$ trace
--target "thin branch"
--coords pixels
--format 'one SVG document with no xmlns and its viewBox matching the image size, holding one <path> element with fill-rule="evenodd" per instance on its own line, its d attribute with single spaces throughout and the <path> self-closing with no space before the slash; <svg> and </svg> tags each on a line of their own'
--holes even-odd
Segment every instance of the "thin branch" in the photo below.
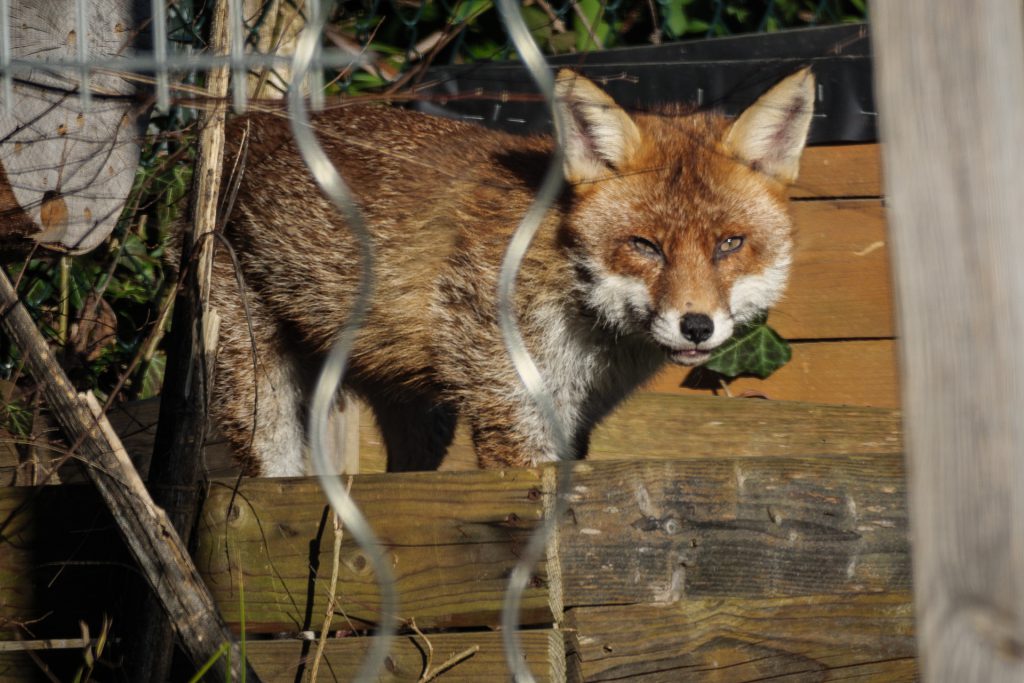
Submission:
<svg viewBox="0 0 1024 683">
<path fill-rule="evenodd" d="M 323 656 L 334 613 L 337 603 L 337 585 L 340 567 L 341 548 L 344 530 L 341 519 L 332 512 L 334 531 L 332 571 L 329 586 L 328 601 L 326 612 L 311 669 L 310 683 L 316 683 L 320 664 Z M 353 480 L 350 476 L 347 485 L 347 493 L 350 493 Z"/>
</svg>

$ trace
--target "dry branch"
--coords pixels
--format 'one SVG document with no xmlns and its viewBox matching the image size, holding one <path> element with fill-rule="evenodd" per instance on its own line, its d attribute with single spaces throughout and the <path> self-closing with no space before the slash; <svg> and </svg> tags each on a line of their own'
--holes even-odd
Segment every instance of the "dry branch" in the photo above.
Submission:
<svg viewBox="0 0 1024 683">
<path fill-rule="evenodd" d="M 3 329 L 22 351 L 29 371 L 43 389 L 43 394 L 69 439 L 78 444 L 78 450 L 87 464 L 86 471 L 116 520 L 121 533 L 139 566 L 172 622 L 182 647 L 194 662 L 203 662 L 213 654 L 221 643 L 232 641 L 231 636 L 216 610 L 210 594 L 202 582 L 188 553 L 164 512 L 154 504 L 119 440 L 92 396 L 77 393 L 23 306 L 5 273 L 0 273 L 0 303 Z M 233 645 L 231 679 L 238 680 L 241 657 Z M 229 680 L 228 672 L 222 664 L 215 668 L 219 680 Z"/>
</svg>

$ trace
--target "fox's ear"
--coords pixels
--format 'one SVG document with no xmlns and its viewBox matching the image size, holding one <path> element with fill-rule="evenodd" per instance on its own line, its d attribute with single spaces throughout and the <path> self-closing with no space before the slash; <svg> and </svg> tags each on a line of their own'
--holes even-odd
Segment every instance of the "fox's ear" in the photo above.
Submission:
<svg viewBox="0 0 1024 683">
<path fill-rule="evenodd" d="M 610 175 L 610 171 L 621 168 L 624 163 L 636 150 L 640 142 L 640 133 L 632 119 L 613 99 L 591 81 L 568 69 L 564 69 L 559 72 L 556 82 L 556 96 L 565 126 L 565 151 L 564 172 L 568 182 L 592 182 Z"/>
<path fill-rule="evenodd" d="M 783 80 L 763 95 L 740 115 L 730 126 L 724 142 L 729 151 L 758 170 L 788 184 L 796 180 L 799 170 L 799 162 L 805 143 L 812 117 L 815 90 L 814 77 L 809 68 L 805 68 Z"/>
</svg>

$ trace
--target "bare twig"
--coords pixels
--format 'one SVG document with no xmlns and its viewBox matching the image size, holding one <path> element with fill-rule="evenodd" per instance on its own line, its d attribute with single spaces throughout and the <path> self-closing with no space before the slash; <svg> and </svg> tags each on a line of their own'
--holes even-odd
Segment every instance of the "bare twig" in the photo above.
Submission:
<svg viewBox="0 0 1024 683">
<path fill-rule="evenodd" d="M 481 649 L 478 645 L 474 645 L 452 656 L 433 670 L 424 674 L 417 683 L 428 683 L 434 680 L 441 674 L 473 656 Z"/>
<path fill-rule="evenodd" d="M 328 602 L 326 612 L 311 669 L 310 683 L 316 683 L 320 664 L 325 650 L 326 642 L 333 618 L 334 611 L 337 604 L 337 595 L 336 591 L 340 566 L 340 556 L 344 529 L 340 518 L 336 514 L 332 514 L 334 531 L 332 570 L 329 586 Z M 349 477 L 346 491 L 350 494 L 353 478 Z"/>
<path fill-rule="evenodd" d="M 546 14 L 551 22 L 551 28 L 556 33 L 562 34 L 566 32 L 566 27 L 564 22 L 557 14 L 546 0 L 533 0 L 536 5 Z"/>
<path fill-rule="evenodd" d="M 663 34 L 657 11 L 655 5 L 654 0 L 648 0 L 647 4 L 650 12 L 652 24 L 652 32 L 649 38 L 650 42 L 654 45 L 661 45 Z"/>
<path fill-rule="evenodd" d="M 434 680 L 441 674 L 476 654 L 480 649 L 478 645 L 474 645 L 453 655 L 435 668 L 431 669 L 431 665 L 433 657 L 433 647 L 431 641 L 417 626 L 414 618 L 410 618 L 407 623 L 410 628 L 423 640 L 427 648 L 427 655 L 422 674 L 416 683 L 428 683 Z"/>
<path fill-rule="evenodd" d="M 424 642 L 427 648 L 426 660 L 419 681 L 422 682 L 430 671 L 433 657 L 433 648 L 432 643 L 422 632 L 415 623 L 415 617 L 408 619 L 408 625 Z"/>
</svg>

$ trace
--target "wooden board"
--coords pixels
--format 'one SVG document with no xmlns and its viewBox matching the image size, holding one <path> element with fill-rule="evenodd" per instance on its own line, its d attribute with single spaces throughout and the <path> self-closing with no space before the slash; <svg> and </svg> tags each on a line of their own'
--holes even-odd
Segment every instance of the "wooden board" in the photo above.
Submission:
<svg viewBox="0 0 1024 683">
<path fill-rule="evenodd" d="M 508 575 L 518 559 L 518 552 L 542 515 L 540 472 L 531 470 L 461 472 L 457 479 L 438 473 L 357 477 L 351 493 L 384 545 L 397 581 L 401 619 L 415 618 L 421 628 L 497 625 Z M 196 562 L 228 623 L 238 627 L 241 605 L 239 572 L 244 572 L 244 598 L 247 621 L 255 631 L 305 631 L 322 620 L 330 574 L 333 534 L 323 493 L 314 479 L 247 479 L 233 492 L 234 482 L 214 482 L 200 522 Z M 340 607 L 359 628 L 376 621 L 379 603 L 377 585 L 364 553 L 346 536 L 342 548 L 339 581 Z M 522 624 L 551 623 L 553 617 L 546 590 L 547 572 L 543 565 L 536 570 L 535 587 L 528 590 L 523 599 Z"/>
<path fill-rule="evenodd" d="M 28 654 L 20 652 L 1 652 L 0 657 L 0 681 L 7 683 L 19 683 L 40 680 L 40 669 L 32 660 Z"/>
<path fill-rule="evenodd" d="M 558 546 L 564 607 L 644 603 L 668 603 L 695 597 L 785 597 L 822 594 L 909 592 L 911 575 L 902 456 L 895 455 L 802 458 L 716 458 L 676 461 L 574 463 L 570 511 L 560 524 Z"/>
<path fill-rule="evenodd" d="M 796 226 L 794 258 L 790 282 L 783 300 L 771 311 L 769 323 L 786 339 L 843 339 L 888 338 L 894 335 L 888 240 L 884 208 L 879 200 L 832 200 L 794 203 L 792 210 Z"/>
<path fill-rule="evenodd" d="M 913 672 L 911 663 L 887 669 L 874 654 L 886 646 L 885 630 L 909 613 L 910 567 L 901 455 L 820 455 L 816 457 L 730 457 L 573 463 L 566 515 L 523 603 L 522 623 L 548 628 L 568 609 L 579 639 L 577 653 L 586 672 L 645 665 L 666 658 L 666 667 L 702 666 L 703 661 L 735 662 L 726 672 L 767 672 L 769 656 L 796 677 L 799 663 L 843 662 L 859 675 Z M 357 476 L 352 493 L 383 543 L 398 580 L 401 618 L 415 617 L 421 628 L 494 627 L 510 570 L 541 515 L 553 502 L 554 467 L 544 469 Z M 236 492 L 233 481 L 214 480 L 198 533 L 197 562 L 225 618 L 237 629 L 243 593 L 249 632 L 292 632 L 319 628 L 324 610 L 333 536 L 321 491 L 311 479 L 244 480 Z M 0 588 L 5 606 L 28 585 L 80 586 L 87 570 L 108 575 L 123 553 L 90 488 L 0 489 L 1 510 L 32 500 L 19 524 L 32 522 L 34 533 L 64 544 L 64 556 L 47 547 L 46 570 L 34 569 L 39 559 L 36 544 L 4 545 L 3 567 L 19 567 Z M 337 628 L 363 627 L 374 620 L 378 597 L 362 552 L 346 539 L 342 547 Z M 254 645 L 267 664 L 294 677 L 303 645 L 292 642 Z M 99 607 L 56 602 L 58 611 L 35 629 L 63 620 L 65 632 Z M 406 641 L 393 656 L 398 679 L 418 672 L 415 646 Z M 852 650 L 830 650 L 832 642 L 803 622 L 848 635 Z M 364 641 L 332 642 L 339 671 Z M 542 654 L 558 646 L 539 634 L 530 651 Z M 652 648 L 621 660 L 606 656 L 634 647 Z M 600 611 L 615 605 L 634 606 L 621 613 Z M 462 633 L 459 637 L 482 638 L 496 634 Z M 100 594 L 111 600 L 107 579 Z"/>
<path fill-rule="evenodd" d="M 622 459 L 627 452 L 632 459 L 680 459 L 721 455 L 748 456 L 793 456 L 821 454 L 890 453 L 902 452 L 901 414 L 893 409 L 721 397 L 691 392 L 683 394 L 640 392 L 625 402 L 596 429 L 591 440 L 589 460 Z M 144 461 L 152 449 L 153 432 L 160 403 L 155 399 L 115 407 L 110 417 L 134 460 Z M 379 473 L 385 470 L 384 446 L 370 409 L 360 402 L 359 435 L 360 473 Z M 467 430 L 459 427 L 442 471 L 478 469 Z M 206 460 L 211 476 L 231 476 L 236 470 L 224 443 L 215 438 L 207 445 Z M 0 460 L 0 471 L 16 463 Z"/>
<path fill-rule="evenodd" d="M 37 527 L 31 515 L 17 513 L 29 494 L 30 488 L 0 488 L 0 522 L 3 526 L 0 536 L 0 640 L 12 640 L 17 638 L 17 623 L 28 624 L 42 615 L 36 610 L 34 585 L 30 578 L 36 558 L 33 549 L 39 538 Z M 9 660 L 0 660 L 0 673 L 4 664 L 21 660 L 12 656 Z"/>
<path fill-rule="evenodd" d="M 864 452 L 902 454 L 901 416 L 898 411 L 876 408 L 835 406 L 785 401 L 641 393 L 634 396 L 598 426 L 591 439 L 589 461 L 615 460 L 625 458 L 683 460 L 693 458 L 732 456 L 761 457 L 858 454 Z"/>
<path fill-rule="evenodd" d="M 795 198 L 878 197 L 882 195 L 880 144 L 851 144 L 847 145 L 819 146 L 806 148 L 802 158 L 799 178 L 791 189 L 791 196 Z"/>
<path fill-rule="evenodd" d="M 588 461 L 631 459 L 682 459 L 723 456 L 802 456 L 826 453 L 837 455 L 869 452 L 898 454 L 902 452 L 901 416 L 898 411 L 888 409 L 695 395 L 675 395 L 646 392 L 634 395 L 608 417 L 592 434 Z M 384 472 L 386 465 L 384 445 L 370 409 L 361 404 L 360 427 L 360 472 Z M 468 431 L 460 425 L 441 469 L 445 471 L 477 469 L 477 465 Z"/>
<path fill-rule="evenodd" d="M 793 356 L 790 362 L 767 379 L 740 378 L 728 383 L 729 394 L 736 396 L 752 393 L 779 400 L 896 408 L 900 406 L 896 341 L 892 340 L 854 340 L 792 343 Z M 668 366 L 647 385 L 646 391 L 680 394 L 721 394 L 725 392 L 715 379 L 696 371 L 676 366 Z"/>
<path fill-rule="evenodd" d="M 437 677 L 438 683 L 475 683 L 507 680 L 508 672 L 500 632 L 484 632 L 431 634 L 427 636 L 433 648 L 432 669 L 454 655 L 474 646 L 480 648 L 478 652 Z M 246 646 L 250 661 L 264 683 L 293 683 L 297 680 L 308 680 L 312 657 L 316 649 L 316 643 L 297 641 L 253 641 Z M 519 632 L 526 660 L 538 682 L 560 683 L 565 681 L 565 654 L 563 633 L 546 628 Z M 328 640 L 317 681 L 347 683 L 351 681 L 369 646 L 370 638 L 345 638 Z M 376 680 L 382 683 L 417 682 L 424 671 L 427 648 L 420 637 L 402 636 L 394 640 L 382 675 Z M 297 675 L 303 666 L 302 679 Z"/>
<path fill-rule="evenodd" d="M 881 683 L 917 681 L 913 611 L 909 595 L 885 593 L 876 595 L 838 596 L 834 595 L 768 600 L 721 599 L 687 600 L 671 605 L 645 605 L 572 609 L 567 615 L 565 628 L 569 633 L 569 681 L 588 682 L 620 680 L 673 683 L 695 682 L 804 681 L 852 680 Z"/>
</svg>

